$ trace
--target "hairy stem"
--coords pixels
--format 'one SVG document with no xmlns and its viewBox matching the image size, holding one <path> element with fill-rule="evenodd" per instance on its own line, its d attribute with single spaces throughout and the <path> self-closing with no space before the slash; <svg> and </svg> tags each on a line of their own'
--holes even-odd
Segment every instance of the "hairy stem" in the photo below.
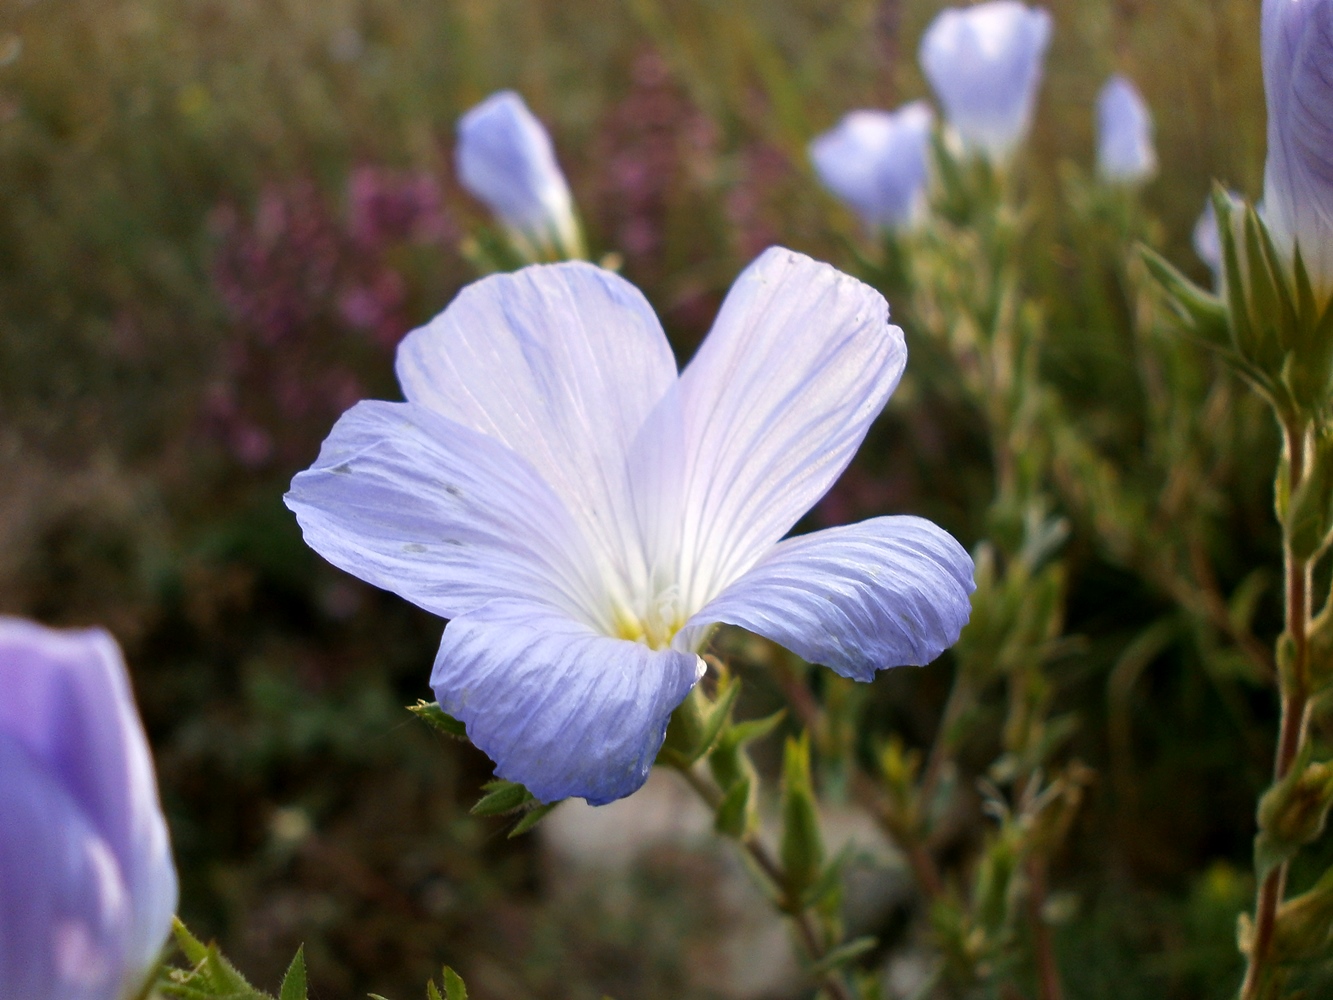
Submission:
<svg viewBox="0 0 1333 1000">
<path fill-rule="evenodd" d="M 1033 937 L 1033 947 L 1037 970 L 1039 997 L 1043 1000 L 1063 1000 L 1063 989 L 1055 957 L 1051 931 L 1044 914 L 1047 895 L 1046 868 L 1043 859 L 1033 857 L 1027 865 L 1029 885 L 1027 904 L 1029 920 Z"/>
<path fill-rule="evenodd" d="M 1289 636 L 1292 648 L 1290 667 L 1277 671 L 1282 700 L 1280 727 L 1274 765 L 1274 784 L 1286 777 L 1305 740 L 1309 724 L 1309 652 L 1308 635 L 1311 605 L 1311 567 L 1309 561 L 1295 557 L 1284 529 L 1284 559 L 1286 584 L 1285 633 L 1282 641 Z M 1261 995 L 1274 935 L 1277 913 L 1285 888 L 1288 864 L 1284 862 L 1268 874 L 1259 887 L 1256 901 L 1253 938 L 1250 945 L 1248 965 L 1240 1000 L 1256 1000 Z M 1289 496 L 1294 496 L 1305 474 L 1306 430 L 1302 422 L 1288 419 L 1284 426 L 1289 472 Z"/>
<path fill-rule="evenodd" d="M 748 833 L 738 842 L 754 864 L 784 897 L 782 909 L 793 921 L 807 955 L 812 963 L 818 964 L 828 953 L 818 926 L 808 910 L 799 906 L 796 902 L 785 898 L 786 874 L 781 864 L 757 833 Z M 715 813 L 724 795 L 714 782 L 695 768 L 678 770 L 686 781 L 708 807 Z M 836 970 L 826 970 L 818 976 L 820 987 L 834 1000 L 855 1000 L 854 995 Z"/>
</svg>

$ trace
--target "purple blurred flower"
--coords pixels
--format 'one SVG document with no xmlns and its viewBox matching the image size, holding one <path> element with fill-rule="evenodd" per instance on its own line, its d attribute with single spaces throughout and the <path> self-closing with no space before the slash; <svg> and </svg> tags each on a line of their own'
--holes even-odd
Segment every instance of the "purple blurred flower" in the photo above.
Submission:
<svg viewBox="0 0 1333 1000">
<path fill-rule="evenodd" d="M 1291 259 L 1298 247 L 1315 289 L 1323 297 L 1333 294 L 1333 0 L 1264 0 L 1262 8 L 1262 57 L 1268 113 L 1268 155 L 1265 174 L 1265 218 L 1277 247 Z"/>
<path fill-rule="evenodd" d="M 966 150 L 982 153 L 997 164 L 1006 161 L 1028 132 L 1051 30 L 1050 14 L 1043 8 L 1030 8 L 1015 0 L 995 0 L 966 8 L 948 8 L 941 12 L 927 29 L 921 41 L 919 57 L 923 71 L 944 108 L 948 122 L 957 133 Z"/>
<path fill-rule="evenodd" d="M 929 161 L 928 157 L 933 112 L 924 101 L 915 101 L 893 112 L 862 110 L 848 113 L 835 128 L 816 138 L 809 146 L 810 158 L 823 185 L 850 206 L 869 230 L 906 228 L 918 222 L 925 211 Z"/>
<path fill-rule="evenodd" d="M 771 248 L 739 277 L 692 363 L 680 375 L 658 320 L 641 294 L 617 275 L 580 262 L 534 267 L 471 284 L 441 315 L 401 343 L 396 366 L 407 403 L 363 401 L 339 419 L 312 468 L 296 476 L 286 498 L 310 545 L 337 566 L 449 620 L 431 679 L 437 697 L 506 778 L 522 783 L 544 802 L 575 795 L 603 804 L 640 787 L 663 741 L 667 719 L 704 672 L 699 652 L 716 622 L 744 626 L 846 676 L 866 680 L 890 665 L 927 663 L 955 640 L 970 611 L 972 560 L 951 536 L 919 517 L 886 517 L 779 541 L 840 475 L 899 380 L 907 356 L 901 331 L 888 323 L 887 304 L 874 289 L 797 253 Z"/>
<path fill-rule="evenodd" d="M 515 91 L 500 91 L 466 112 L 457 123 L 456 168 L 462 187 L 487 206 L 509 232 L 512 239 L 534 259 L 543 256 L 581 256 L 582 240 L 569 188 L 557 162 L 549 134 Z"/>
<path fill-rule="evenodd" d="M 1135 185 L 1149 180 L 1157 171 L 1157 159 L 1153 141 L 1153 124 L 1151 115 L 1140 93 L 1131 81 L 1122 75 L 1114 75 L 1104 84 L 1097 101 L 1097 162 L 1099 174 L 1107 181 Z"/>
<path fill-rule="evenodd" d="M 442 242 L 448 238 L 451 227 L 444 213 L 441 188 L 434 177 L 426 173 L 401 173 L 372 166 L 362 166 L 353 171 L 347 183 L 348 218 L 347 227 L 352 240 L 365 251 L 382 252 L 387 245 L 415 242 L 425 243 Z"/>
<path fill-rule="evenodd" d="M 14 618 L 0 618 L 0 803 L 0 997 L 4 1000 L 114 1000 L 135 994 L 154 965 L 168 935 L 177 898 L 177 882 L 147 741 L 135 708 L 126 669 L 114 640 L 104 630 L 58 631 Z"/>
</svg>

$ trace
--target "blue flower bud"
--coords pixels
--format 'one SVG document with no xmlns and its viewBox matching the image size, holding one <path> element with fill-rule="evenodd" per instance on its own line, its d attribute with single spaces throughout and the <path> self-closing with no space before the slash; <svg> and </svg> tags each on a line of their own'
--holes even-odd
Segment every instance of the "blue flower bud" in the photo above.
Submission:
<svg viewBox="0 0 1333 1000">
<path fill-rule="evenodd" d="M 1141 95 L 1132 82 L 1122 75 L 1110 77 L 1100 93 L 1097 102 L 1098 172 L 1105 181 L 1134 185 L 1147 181 L 1157 172 L 1157 159 L 1154 147 L 1152 117 Z"/>
<path fill-rule="evenodd" d="M 549 135 L 515 91 L 499 91 L 461 116 L 457 125 L 456 170 L 462 186 L 491 210 L 513 238 L 534 259 L 540 256 L 572 257 L 582 255 L 582 241 L 570 191 L 557 162 Z"/>
<path fill-rule="evenodd" d="M 1278 250 L 1291 260 L 1298 248 L 1316 292 L 1323 298 L 1333 294 L 1333 70 L 1333 0 L 1264 0 L 1262 11 L 1262 56 L 1268 115 L 1268 154 L 1265 176 L 1265 219 Z"/>
<path fill-rule="evenodd" d="M 0 861 L 0 1000 L 120 1000 L 138 993 L 166 940 L 177 898 L 177 882 L 147 742 L 134 705 L 126 669 L 113 639 L 101 630 L 61 632 L 16 619 L 0 618 Z"/>
<path fill-rule="evenodd" d="M 967 8 L 948 8 L 941 12 L 926 30 L 920 46 L 919 59 L 924 72 L 946 112 L 947 119 L 968 151 L 981 153 L 997 163 L 1006 160 L 1028 132 L 1051 29 L 1051 17 L 1044 8 L 1029 8 L 1015 0 L 993 0 Z"/>
<path fill-rule="evenodd" d="M 1222 252 L 1217 218 L 1211 197 L 1205 199 L 1205 205 L 1193 229 L 1192 242 L 1196 255 L 1207 265 L 1214 275 L 1215 284 L 1220 282 L 1223 272 Z"/>
<path fill-rule="evenodd" d="M 814 169 L 825 187 L 852 208 L 868 230 L 906 228 L 918 222 L 925 211 L 928 174 L 928 154 L 933 112 L 924 101 L 916 101 L 893 112 L 862 110 L 850 112 L 832 129 L 810 142 L 809 153 Z"/>
</svg>

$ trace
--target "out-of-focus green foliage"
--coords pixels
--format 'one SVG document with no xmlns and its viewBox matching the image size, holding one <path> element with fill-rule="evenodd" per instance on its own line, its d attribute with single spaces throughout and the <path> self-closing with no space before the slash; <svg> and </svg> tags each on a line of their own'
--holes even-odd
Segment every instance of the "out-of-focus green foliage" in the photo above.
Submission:
<svg viewBox="0 0 1333 1000">
<path fill-rule="evenodd" d="M 453 120 L 496 87 L 516 86 L 551 129 L 596 255 L 614 250 L 660 312 L 682 359 L 695 347 L 733 275 L 764 246 L 779 241 L 853 271 L 875 265 L 912 350 L 907 379 L 851 469 L 809 519 L 810 526 L 905 510 L 934 517 L 970 544 L 991 537 L 1008 557 L 1049 523 L 1069 526 L 1057 569 L 1036 565 L 1021 594 L 1004 568 L 988 582 L 965 656 L 1018 676 L 1007 654 L 1055 642 L 1020 700 L 992 683 L 957 718 L 944 714 L 955 659 L 855 687 L 732 633 L 717 641 L 746 683 L 742 720 L 792 705 L 781 726 L 810 728 L 811 781 L 826 801 L 853 795 L 856 763 L 882 772 L 894 822 L 940 829 L 952 900 L 932 921 L 970 948 L 976 926 L 1008 931 L 1023 805 L 991 822 L 969 783 L 1006 752 L 1049 786 L 1077 759 L 1097 773 L 1049 860 L 1049 922 L 1070 998 L 1230 997 L 1240 974 L 1233 919 L 1248 903 L 1255 800 L 1266 784 L 1276 717 L 1266 687 L 1282 601 L 1270 479 L 1278 448 L 1271 420 L 1212 353 L 1183 335 L 1130 245 L 1141 238 L 1196 280 L 1207 278 L 1187 240 L 1213 178 L 1257 196 L 1263 161 L 1263 109 L 1254 0 L 1061 0 L 1034 135 L 1013 180 L 1029 215 L 1010 270 L 1041 344 L 1023 374 L 1041 386 L 1031 446 L 1015 449 L 1049 502 L 1041 517 L 993 508 L 997 459 L 985 413 L 945 339 L 929 335 L 930 303 L 813 181 L 803 145 L 847 110 L 925 97 L 914 46 L 941 3 L 900 0 L 635 0 L 622 4 L 520 0 L 12 0 L 0 9 L 0 610 L 60 623 L 105 623 L 125 644 L 154 746 L 182 875 L 183 917 L 258 982 L 279 982 L 302 941 L 313 996 L 416 996 L 444 961 L 465 973 L 475 998 L 713 997 L 686 969 L 717 937 L 718 912 L 689 890 L 713 879 L 711 863 L 687 852 L 646 858 L 615 892 L 571 898 L 553 893 L 532 837 L 505 838 L 506 822 L 468 813 L 490 771 L 481 755 L 414 722 L 400 708 L 423 697 L 440 623 L 329 568 L 308 551 L 278 497 L 349 400 L 393 395 L 392 344 L 473 276 L 457 244 L 484 219 L 450 177 Z M 1091 183 L 1092 98 L 1112 69 L 1133 76 L 1155 113 L 1162 174 L 1135 201 Z M 754 832 L 780 764 L 756 731 L 729 722 L 690 749 L 723 793 L 717 828 L 738 840 Z M 879 947 L 833 957 L 864 970 L 920 947 L 921 920 L 896 912 L 871 929 Z M 912 797 L 943 713 L 955 766 L 927 802 Z M 935 294 L 958 300 L 979 276 L 923 252 Z M 1049 744 L 1005 745 L 1014 704 L 1032 706 Z M 1296 866 L 1292 891 L 1312 890 L 1322 868 Z"/>
</svg>

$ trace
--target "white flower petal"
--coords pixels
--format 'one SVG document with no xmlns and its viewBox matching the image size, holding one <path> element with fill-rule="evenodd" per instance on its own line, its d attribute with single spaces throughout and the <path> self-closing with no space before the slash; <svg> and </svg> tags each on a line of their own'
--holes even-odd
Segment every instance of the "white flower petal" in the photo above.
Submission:
<svg viewBox="0 0 1333 1000">
<path fill-rule="evenodd" d="M 313 467 L 297 475 L 284 502 L 296 514 L 308 544 L 336 566 L 446 618 L 459 616 L 497 597 L 523 596 L 573 615 L 592 615 L 600 604 L 588 576 L 589 561 L 575 528 L 559 499 L 524 460 L 503 444 L 414 403 L 360 402 L 337 421 Z"/>
<path fill-rule="evenodd" d="M 740 276 L 728 295 L 711 332 L 680 379 L 684 476 L 681 487 L 679 572 L 685 608 L 697 609 L 753 564 L 828 490 L 851 458 L 899 380 L 907 357 L 902 331 L 888 323 L 888 305 L 874 289 L 827 266 L 788 250 L 775 248 L 766 252 Z"/>
<path fill-rule="evenodd" d="M 633 587 L 645 574 L 627 472 L 627 456 L 649 413 L 676 382 L 676 363 L 655 314 L 637 288 L 610 272 L 582 262 L 529 267 L 518 273 L 492 276 L 464 289 L 451 305 L 428 325 L 408 335 L 398 350 L 397 372 L 407 398 L 501 442 L 525 458 L 562 500 L 607 574 Z"/>
<path fill-rule="evenodd" d="M 642 785 L 662 743 L 669 716 L 701 676 L 704 664 L 695 654 L 670 650 L 656 651 L 637 643 L 600 636 L 579 623 L 524 602 L 496 601 L 447 625 L 430 682 L 443 709 L 464 722 L 470 739 L 496 763 L 496 775 L 525 785 L 540 801 L 552 801 L 576 795 L 598 805 L 630 794 Z"/>
<path fill-rule="evenodd" d="M 677 637 L 677 648 L 690 646 L 701 630 L 719 622 L 742 626 L 840 674 L 861 681 L 871 680 L 877 670 L 900 665 L 926 665 L 956 641 L 970 614 L 969 594 L 975 589 L 972 559 L 952 536 L 927 520 L 910 516 L 876 518 L 853 525 L 823 530 L 786 540 L 698 613 Z"/>
</svg>

